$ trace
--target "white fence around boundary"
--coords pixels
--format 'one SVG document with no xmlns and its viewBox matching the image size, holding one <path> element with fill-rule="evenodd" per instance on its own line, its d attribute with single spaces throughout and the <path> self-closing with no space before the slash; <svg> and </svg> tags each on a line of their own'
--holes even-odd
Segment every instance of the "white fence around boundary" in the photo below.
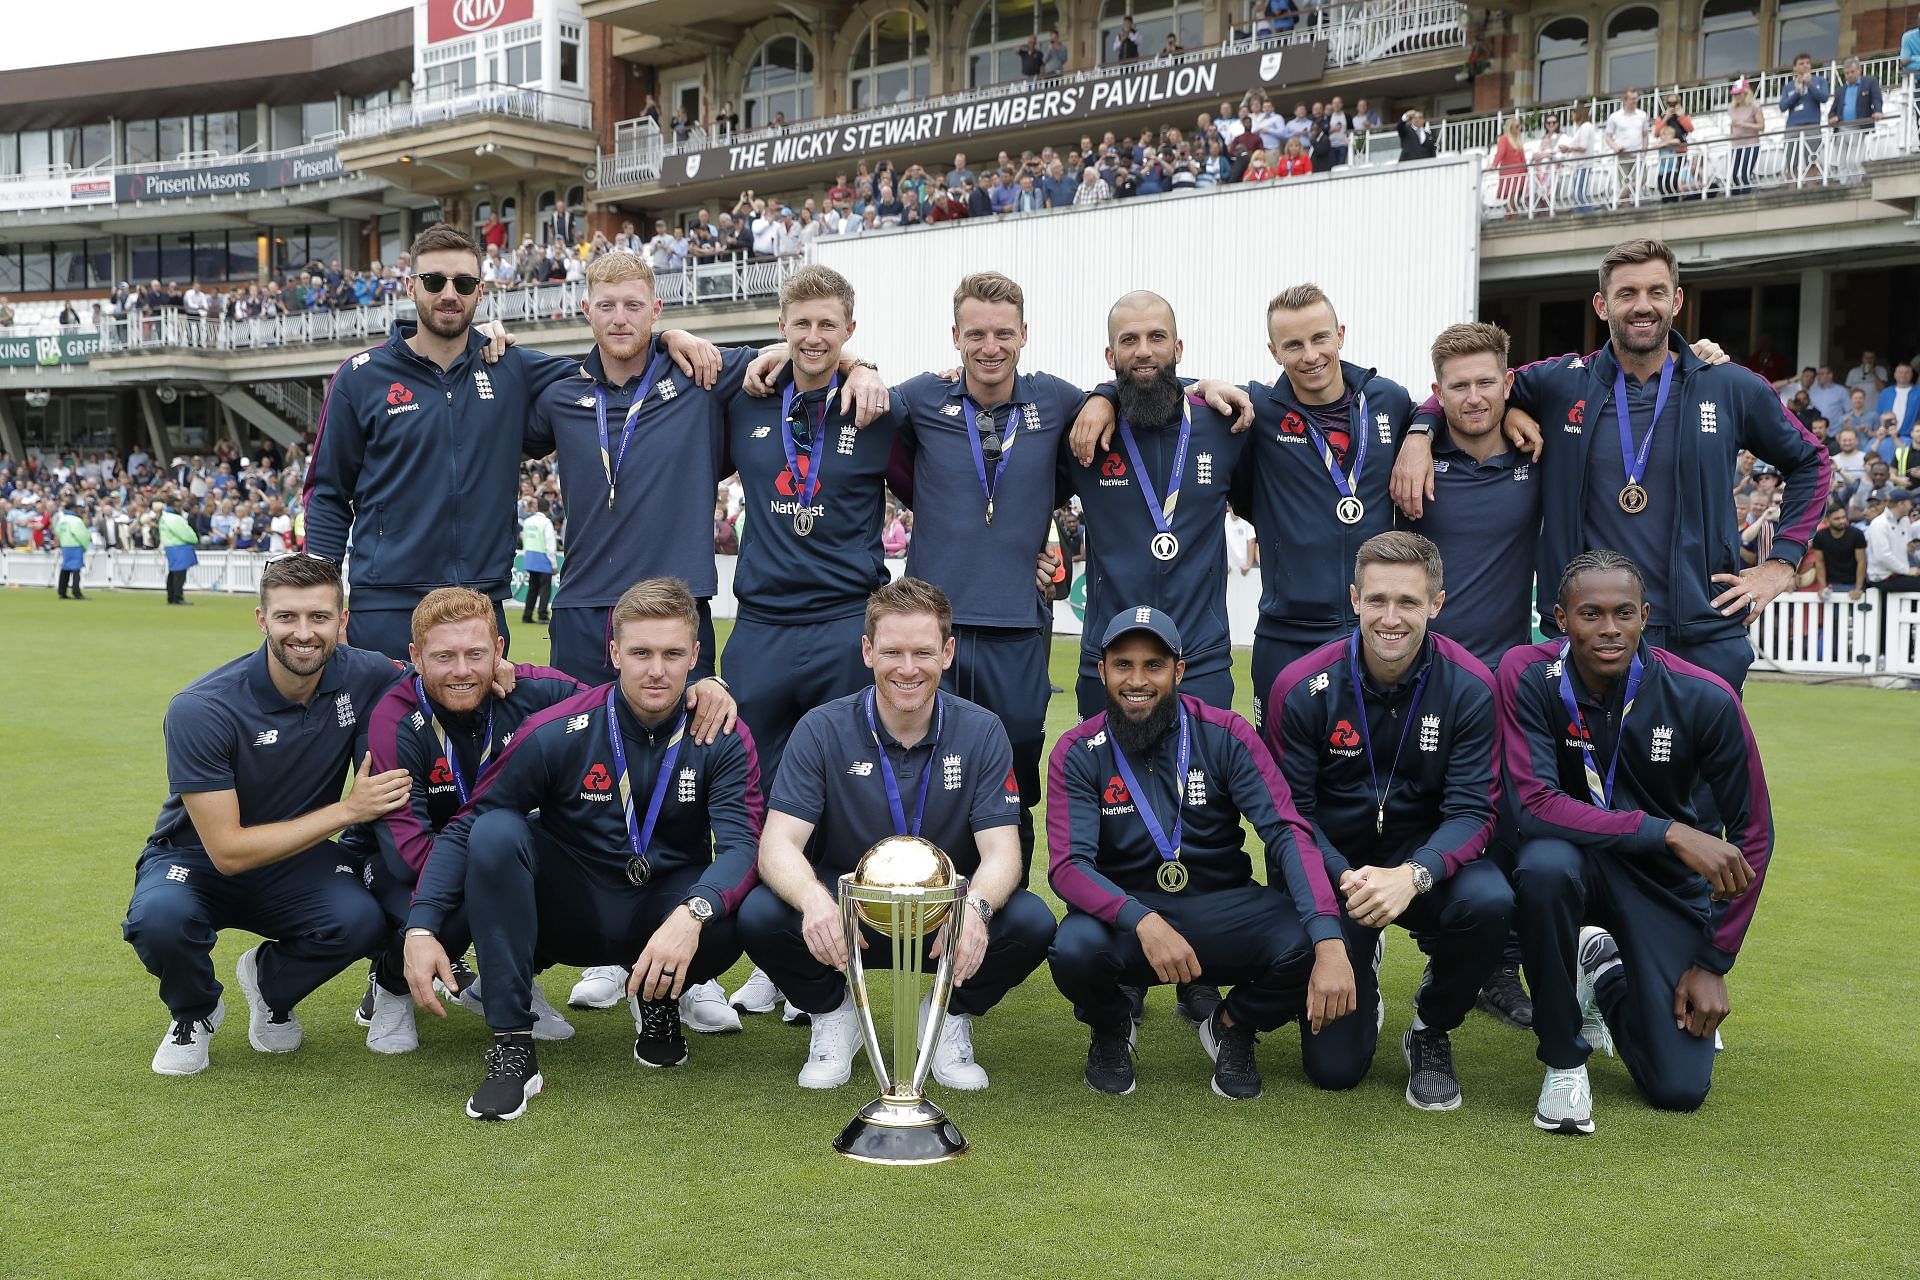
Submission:
<svg viewBox="0 0 1920 1280">
<path fill-rule="evenodd" d="M 1896 676 L 1920 679 L 1920 594 L 1884 595 L 1869 589 L 1858 602 L 1837 591 L 1824 598 L 1810 591 L 1787 593 L 1774 601 L 1750 631 L 1756 650 L 1754 671 L 1829 677 Z M 162 590 L 166 575 L 164 557 L 159 551 L 90 551 L 83 577 L 84 589 Z M 250 552 L 200 551 L 198 564 L 188 574 L 188 590 L 233 594 L 253 594 L 268 556 Z M 48 553 L 9 551 L 0 554 L 0 588 L 53 588 L 57 582 L 58 556 Z M 1252 644 L 1260 591 L 1259 571 L 1246 575 L 1228 574 L 1227 605 L 1232 641 L 1241 647 Z M 720 590 L 711 603 L 714 617 L 733 618 L 737 610 L 732 588 L 735 557 L 718 556 Z M 1055 605 L 1055 634 L 1079 635 L 1083 624 L 1065 601 Z M 1886 642 L 1882 645 L 1880 609 L 1888 609 Z M 887 562 L 896 577 L 904 571 L 904 560 Z"/>
</svg>

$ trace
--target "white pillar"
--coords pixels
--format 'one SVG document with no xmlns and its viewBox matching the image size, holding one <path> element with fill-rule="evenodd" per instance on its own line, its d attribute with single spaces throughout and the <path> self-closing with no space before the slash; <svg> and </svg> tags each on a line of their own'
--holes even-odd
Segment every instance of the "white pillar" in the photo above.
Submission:
<svg viewBox="0 0 1920 1280">
<path fill-rule="evenodd" d="M 1817 368 L 1828 363 L 1832 321 L 1831 270 L 1824 268 L 1809 268 L 1800 273 L 1799 325 L 1794 373 L 1808 366 Z"/>
</svg>

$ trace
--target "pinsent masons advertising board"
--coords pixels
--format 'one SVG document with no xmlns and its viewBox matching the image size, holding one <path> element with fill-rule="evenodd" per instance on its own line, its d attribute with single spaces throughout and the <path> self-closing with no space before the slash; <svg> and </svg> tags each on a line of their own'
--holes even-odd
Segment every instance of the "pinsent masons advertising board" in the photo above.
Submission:
<svg viewBox="0 0 1920 1280">
<path fill-rule="evenodd" d="M 114 196 L 120 203 L 136 203 L 151 200 L 263 191 L 343 176 L 345 171 L 334 148 L 324 148 L 267 160 L 242 163 L 118 174 L 114 180 Z"/>
<path fill-rule="evenodd" d="M 1301 84 L 1320 79 L 1326 66 L 1326 44 L 1313 42 L 1171 65 L 1136 63 L 1101 76 L 992 99 L 970 101 L 845 124 L 810 128 L 798 125 L 780 137 L 666 157 L 660 181 L 666 188 L 701 180 L 722 179 L 771 167 L 866 157 L 897 148 L 963 140 L 974 135 L 1081 120 L 1105 114 L 1143 110 L 1189 101 L 1236 100 L 1247 90 Z"/>
</svg>

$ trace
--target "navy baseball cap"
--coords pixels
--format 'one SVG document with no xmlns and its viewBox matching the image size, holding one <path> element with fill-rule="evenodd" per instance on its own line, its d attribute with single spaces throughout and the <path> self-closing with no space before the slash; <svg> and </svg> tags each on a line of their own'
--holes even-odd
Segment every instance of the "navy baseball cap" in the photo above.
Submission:
<svg viewBox="0 0 1920 1280">
<path fill-rule="evenodd" d="M 1178 659 L 1182 652 L 1181 636 L 1173 620 L 1163 612 L 1147 605 L 1123 610 L 1112 619 L 1103 633 L 1101 647 L 1103 652 L 1125 635 L 1135 632 L 1147 632 L 1158 638 Z"/>
</svg>

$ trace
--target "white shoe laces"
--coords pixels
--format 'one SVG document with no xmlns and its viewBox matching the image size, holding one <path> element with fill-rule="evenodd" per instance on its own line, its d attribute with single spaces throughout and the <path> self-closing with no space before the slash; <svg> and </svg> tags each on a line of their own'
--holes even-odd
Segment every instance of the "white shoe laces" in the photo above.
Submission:
<svg viewBox="0 0 1920 1280">
<path fill-rule="evenodd" d="M 971 1019 L 964 1015 L 949 1014 L 943 1023 L 941 1031 L 941 1049 L 949 1054 L 956 1062 L 970 1064 L 974 1061 L 974 1050 L 971 1038 Z"/>
</svg>

